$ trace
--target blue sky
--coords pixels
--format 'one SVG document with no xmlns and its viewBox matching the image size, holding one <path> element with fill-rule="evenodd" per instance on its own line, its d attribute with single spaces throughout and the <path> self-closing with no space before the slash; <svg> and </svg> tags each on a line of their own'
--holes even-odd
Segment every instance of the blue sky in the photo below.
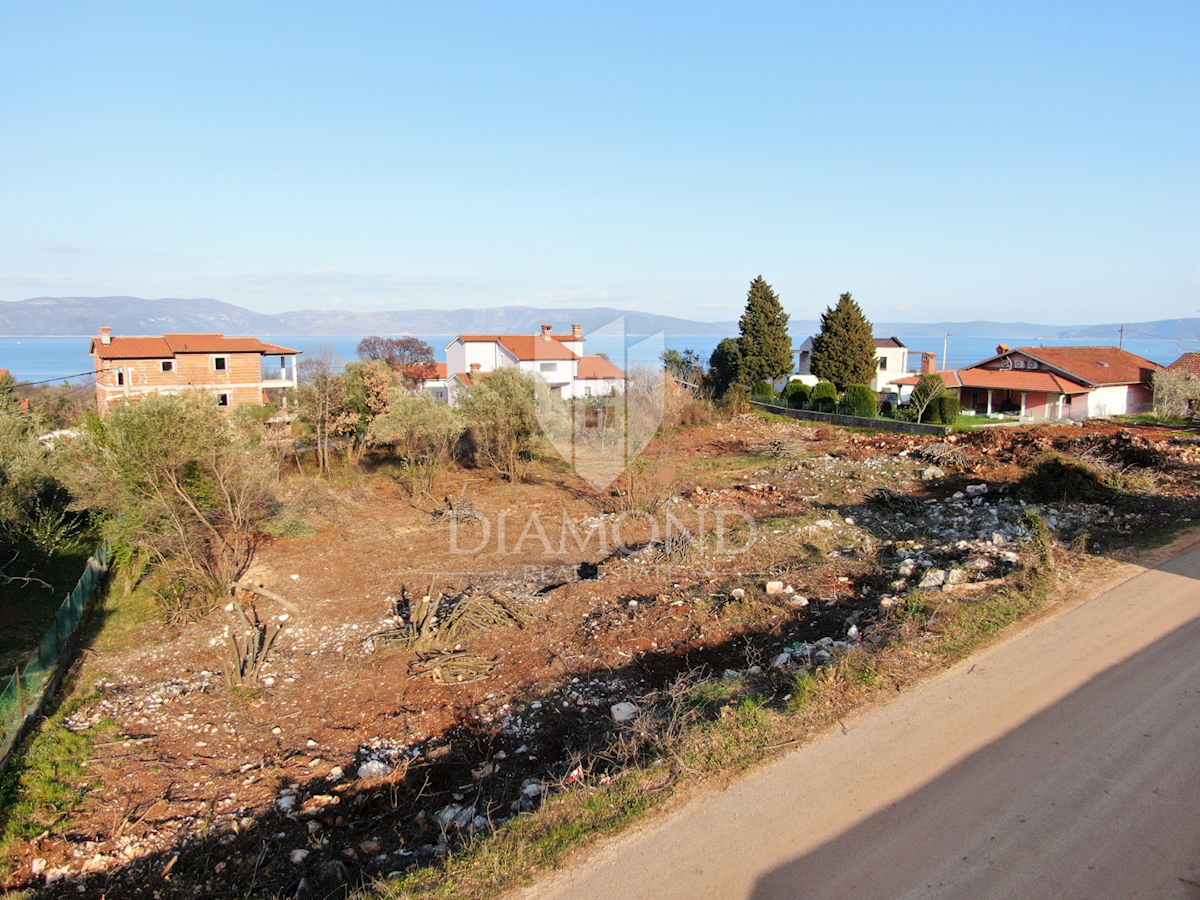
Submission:
<svg viewBox="0 0 1200 900">
<path fill-rule="evenodd" d="M 1200 3 L 910 3 L 643 3 L 596 4 L 210 3 L 8 3 L 0 36 L 0 300 L 55 296 L 214 297 L 257 310 L 609 305 L 708 320 L 736 319 L 752 277 L 763 274 L 795 318 L 814 318 L 848 289 L 875 321 L 996 320 L 1078 324 L 1200 315 Z"/>
</svg>

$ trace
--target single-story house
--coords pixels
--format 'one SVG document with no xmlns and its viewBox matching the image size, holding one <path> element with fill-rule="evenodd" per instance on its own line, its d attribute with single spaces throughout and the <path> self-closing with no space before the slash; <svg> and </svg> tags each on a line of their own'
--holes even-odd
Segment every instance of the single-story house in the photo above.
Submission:
<svg viewBox="0 0 1200 900">
<path fill-rule="evenodd" d="M 977 414 L 1010 413 L 1031 420 L 1083 419 L 1148 411 L 1153 405 L 1152 373 L 1164 367 L 1122 349 L 1107 346 L 1093 347 L 1025 347 L 1013 348 L 1001 343 L 994 356 L 966 368 L 938 372 L 949 389 L 956 391 L 965 411 L 973 411 Z M 895 382 L 909 388 L 916 385 L 922 375 L 913 375 Z"/>
<path fill-rule="evenodd" d="M 545 324 L 538 335 L 458 335 L 444 348 L 447 356 L 444 376 L 424 381 L 425 388 L 440 396 L 439 388 L 445 388 L 444 399 L 453 404 L 457 393 L 473 385 L 481 377 L 498 368 L 510 366 L 535 374 L 546 381 L 552 392 L 564 399 L 606 395 L 614 391 L 623 392 L 626 375 L 603 356 L 585 356 L 582 325 L 573 325 L 571 334 L 553 334 L 551 325 Z"/>
<path fill-rule="evenodd" d="M 95 362 L 97 407 L 102 416 L 117 402 L 135 400 L 148 394 L 163 393 L 206 392 L 213 395 L 217 406 L 223 407 L 274 402 L 286 407 L 289 392 L 297 387 L 295 358 L 300 351 L 264 342 L 254 337 L 228 337 L 219 333 L 179 333 L 156 336 L 113 336 L 111 327 L 100 327 L 100 336 L 92 339 L 89 352 Z"/>
</svg>

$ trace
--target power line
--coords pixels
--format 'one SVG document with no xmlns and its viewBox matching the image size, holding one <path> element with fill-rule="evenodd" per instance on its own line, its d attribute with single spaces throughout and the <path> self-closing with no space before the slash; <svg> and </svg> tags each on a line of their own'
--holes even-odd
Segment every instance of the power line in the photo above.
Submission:
<svg viewBox="0 0 1200 900">
<path fill-rule="evenodd" d="M 111 369 L 103 369 L 99 370 L 94 370 L 66 375 L 40 381 L 36 381 L 32 382 L 24 381 L 17 382 L 16 387 L 22 387 L 33 386 L 55 382 L 63 381 L 77 377 L 95 376 L 98 372 L 111 371 Z"/>
</svg>

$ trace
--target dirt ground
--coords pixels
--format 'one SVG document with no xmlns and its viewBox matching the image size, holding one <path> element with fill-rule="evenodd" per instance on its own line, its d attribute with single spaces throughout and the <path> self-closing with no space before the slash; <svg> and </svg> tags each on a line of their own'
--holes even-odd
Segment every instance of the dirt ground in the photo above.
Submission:
<svg viewBox="0 0 1200 900">
<path fill-rule="evenodd" d="M 1062 540 L 1087 553 L 1119 555 L 1145 537 L 1200 515 L 1196 486 L 1200 448 L 1192 437 L 1165 429 L 1110 425 L 996 428 L 951 437 L 963 461 L 930 478 L 923 451 L 941 439 L 853 432 L 751 415 L 675 432 L 647 457 L 642 490 L 663 500 L 653 515 L 629 509 L 633 499 L 608 492 L 600 497 L 564 465 L 539 461 L 526 484 L 508 484 L 478 470 L 453 472 L 438 493 L 454 497 L 460 516 L 433 515 L 434 501 L 414 503 L 382 473 L 337 489 L 298 479 L 290 488 L 317 535 L 269 541 L 246 577 L 287 602 L 240 592 L 237 600 L 275 640 L 257 681 L 236 689 L 225 684 L 232 613 L 222 609 L 184 627 L 147 626 L 135 648 L 119 654 L 85 654 L 79 683 L 94 690 L 69 721 L 73 730 L 107 727 L 85 769 L 89 792 L 77 814 L 16 849 L 5 888 L 45 886 L 49 895 L 96 897 L 214 896 L 257 891 L 321 896 L 435 860 L 461 841 L 537 805 L 539 797 L 567 783 L 584 760 L 591 778 L 622 765 L 612 705 L 637 701 L 686 672 L 759 672 L 766 692 L 788 689 L 771 665 L 780 649 L 825 640 L 854 640 L 893 593 L 917 586 L 905 568 L 934 539 L 966 566 L 993 551 L 978 567 L 992 584 L 1017 565 L 1018 534 L 953 541 L 933 535 L 923 510 L 946 507 L 945 529 L 966 528 L 967 517 L 1017 503 L 1015 487 L 1037 455 L 1055 449 L 1137 484 L 1091 504 L 1056 504 L 1043 510 Z M 407 628 L 430 593 L 445 595 L 438 625 L 444 627 L 481 600 L 494 617 L 419 649 L 406 644 Z M 882 514 L 867 501 L 882 487 L 911 498 L 914 504 Z"/>
</svg>

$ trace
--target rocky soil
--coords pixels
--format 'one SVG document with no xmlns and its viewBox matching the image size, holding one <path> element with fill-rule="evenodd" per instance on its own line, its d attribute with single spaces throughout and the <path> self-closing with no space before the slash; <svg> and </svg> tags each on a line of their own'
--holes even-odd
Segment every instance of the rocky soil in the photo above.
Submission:
<svg viewBox="0 0 1200 900">
<path fill-rule="evenodd" d="M 917 588 L 962 602 L 1010 578 L 1028 562 L 1030 530 L 1044 527 L 1078 554 L 1112 554 L 1200 514 L 1196 486 L 1200 448 L 1190 436 L 1153 428 L 1086 427 L 994 428 L 941 440 L 855 433 L 749 416 L 674 433 L 656 450 L 655 465 L 673 477 L 668 498 L 651 515 L 623 510 L 621 496 L 597 497 L 561 465 L 538 464 L 529 485 L 507 485 L 478 472 L 458 472 L 448 490 L 468 497 L 488 527 L 451 524 L 410 503 L 386 477 L 368 478 L 353 492 L 304 485 L 315 537 L 276 540 L 261 552 L 249 577 L 287 602 L 244 593 L 236 599 L 278 637 L 257 679 L 241 688 L 227 684 L 229 635 L 240 628 L 231 612 L 220 609 L 184 627 L 147 626 L 135 648 L 85 656 L 79 680 L 88 697 L 66 722 L 75 731 L 98 729 L 81 807 L 11 853 L 6 886 L 75 897 L 213 896 L 257 891 L 319 897 L 433 861 L 580 779 L 602 780 L 623 765 L 621 738 L 633 716 L 683 673 L 751 680 L 759 692 L 782 701 L 797 672 L 835 665 L 840 655 L 869 639 L 877 620 Z M 1087 462 L 1107 493 L 1083 502 L 1029 496 L 1028 468 L 1050 450 Z M 475 597 L 502 597 L 510 615 L 415 646 L 422 601 L 432 593 L 446 596 L 430 629 L 445 628 Z"/>
</svg>

